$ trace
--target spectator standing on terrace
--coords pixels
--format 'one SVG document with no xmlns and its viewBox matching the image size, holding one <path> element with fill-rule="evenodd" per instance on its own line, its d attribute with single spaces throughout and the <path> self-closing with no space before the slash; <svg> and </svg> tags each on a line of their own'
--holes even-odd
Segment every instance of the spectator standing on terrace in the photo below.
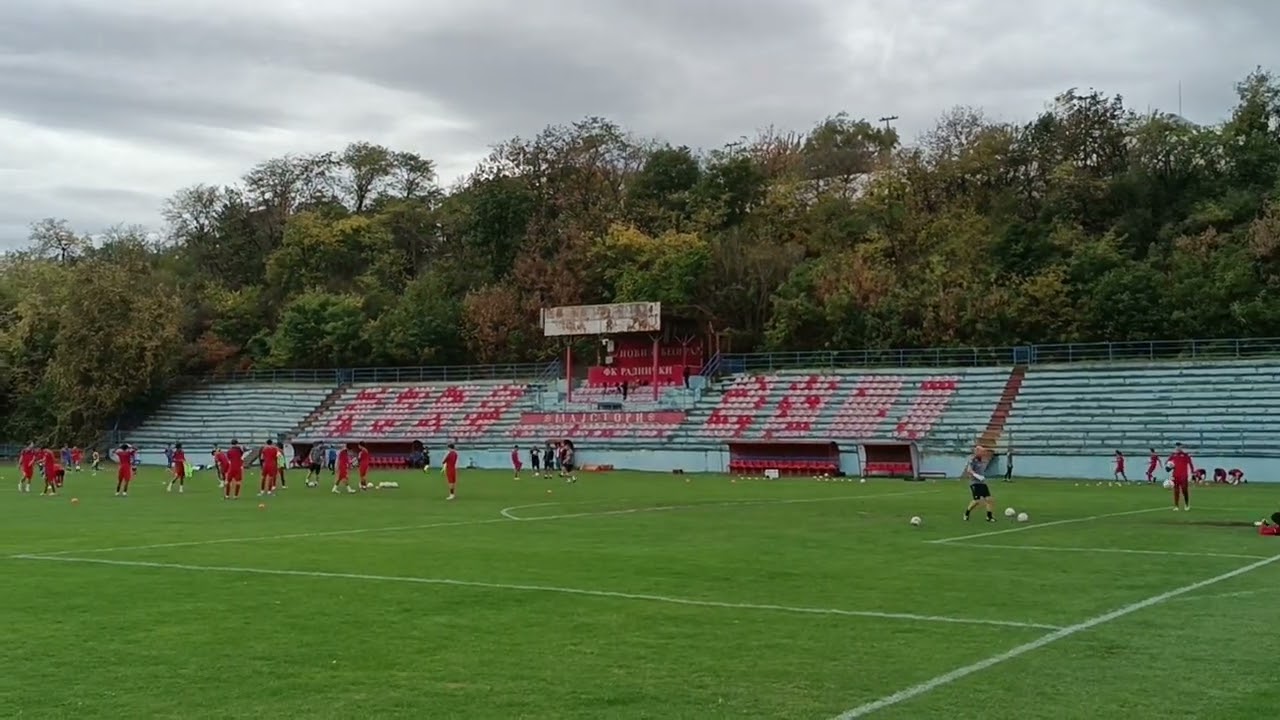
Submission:
<svg viewBox="0 0 1280 720">
<path fill-rule="evenodd" d="M 1146 479 L 1147 483 L 1152 484 L 1156 483 L 1155 474 L 1160 464 L 1160 459 L 1154 448 L 1149 448 L 1149 463 L 1146 472 Z"/>
<path fill-rule="evenodd" d="M 687 366 L 683 366 L 682 373 L 683 385 L 685 389 L 689 389 L 690 385 L 690 368 Z"/>
<path fill-rule="evenodd" d="M 1120 450 L 1115 450 L 1115 459 L 1114 480 L 1128 482 L 1125 470 L 1125 458 L 1123 454 Z"/>
</svg>

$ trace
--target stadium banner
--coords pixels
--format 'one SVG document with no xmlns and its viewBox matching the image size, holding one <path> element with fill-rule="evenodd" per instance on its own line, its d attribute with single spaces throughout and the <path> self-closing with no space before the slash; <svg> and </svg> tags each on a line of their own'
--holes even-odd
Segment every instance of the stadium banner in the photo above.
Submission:
<svg viewBox="0 0 1280 720">
<path fill-rule="evenodd" d="M 592 367 L 588 369 L 587 384 L 594 387 L 607 387 L 614 386 L 624 383 L 649 383 L 654 381 L 654 368 L 650 365 L 626 367 L 606 366 Z M 683 366 L 669 365 L 658 367 L 657 382 L 660 386 L 683 384 Z"/>
<path fill-rule="evenodd" d="M 541 312 L 541 322 L 545 337 L 557 337 L 591 335 L 607 335 L 631 333 L 653 333 L 661 331 L 661 302 L 636 302 L 604 305 L 570 306 L 544 308 Z"/>
<path fill-rule="evenodd" d="M 615 347 L 612 355 L 614 367 L 635 367 L 640 366 L 653 367 L 653 343 L 641 338 L 620 338 L 615 341 Z M 687 366 L 701 368 L 704 363 L 704 347 L 700 341 L 684 345 L 673 343 L 664 343 L 659 346 L 659 365 Z"/>
<path fill-rule="evenodd" d="M 658 412 L 595 412 L 573 413 L 550 413 L 528 412 L 522 414 L 520 424 L 532 426 L 558 426 L 576 424 L 605 424 L 621 427 L 667 426 L 682 423 L 686 413 L 678 411 L 660 411 Z"/>
</svg>

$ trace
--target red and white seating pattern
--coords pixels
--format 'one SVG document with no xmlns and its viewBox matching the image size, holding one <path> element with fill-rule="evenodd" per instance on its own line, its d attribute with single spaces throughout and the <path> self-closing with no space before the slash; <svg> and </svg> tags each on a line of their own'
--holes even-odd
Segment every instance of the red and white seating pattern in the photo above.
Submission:
<svg viewBox="0 0 1280 720">
<path fill-rule="evenodd" d="M 955 376 L 939 376 L 926 379 L 920 384 L 920 391 L 905 415 L 898 420 L 893 433 L 895 437 L 904 440 L 919 440 L 927 435 L 947 409 L 957 389 L 960 378 Z"/>
<path fill-rule="evenodd" d="M 525 387 L 521 385 L 448 385 L 444 386 L 390 386 L 353 388 L 313 424 L 314 434 L 328 438 L 393 439 L 402 438 L 425 439 L 434 437 L 473 438 L 483 434 L 525 394 Z"/>
<path fill-rule="evenodd" d="M 726 391 L 717 407 L 712 411 L 701 430 L 703 437 L 740 438 L 747 434 L 762 412 L 770 403 L 770 395 L 775 386 L 770 378 L 763 376 L 750 376 L 744 378 L 740 378 Z"/>
<path fill-rule="evenodd" d="M 828 399 L 840 389 L 840 378 L 833 376 L 811 376 L 805 379 L 791 382 L 788 387 L 788 394 L 779 401 L 772 415 L 762 425 L 764 439 L 802 438 L 811 436 L 815 425 Z"/>
<path fill-rule="evenodd" d="M 896 375 L 867 375 L 859 378 L 833 420 L 827 435 L 841 439 L 858 439 L 874 437 L 881 425 L 886 423 L 891 409 L 900 397 L 906 379 Z"/>
</svg>

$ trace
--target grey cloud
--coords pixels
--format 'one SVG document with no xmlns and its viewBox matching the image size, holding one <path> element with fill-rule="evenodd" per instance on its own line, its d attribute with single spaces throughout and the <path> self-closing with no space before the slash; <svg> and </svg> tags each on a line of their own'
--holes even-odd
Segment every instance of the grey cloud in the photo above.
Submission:
<svg viewBox="0 0 1280 720">
<path fill-rule="evenodd" d="M 977 104 L 1003 120 L 1025 121 L 1057 93 L 1072 86 L 1123 94 L 1132 105 L 1175 109 L 1180 80 L 1187 116 L 1202 123 L 1222 119 L 1233 101 L 1231 84 L 1257 65 L 1280 65 L 1280 51 L 1268 35 L 1280 22 L 1280 4 L 1258 0 L 1159 0 L 1051 2 L 955 0 L 889 3 L 864 0 L 460 0 L 443 13 L 423 0 L 383 0 L 346 19 L 300 9 L 296 19 L 237 0 L 227 0 L 227 12 L 211 14 L 153 3 L 68 3 L 64 0 L 4 0 L 0 26 L 0 115 L 39 126 L 176 147 L 196 157 L 239 157 L 222 129 L 265 139 L 272 128 L 290 131 L 293 137 L 393 138 L 438 160 L 445 179 L 489 145 L 588 115 L 605 115 L 642 134 L 707 148 L 770 125 L 800 130 L 840 109 L 872 118 L 895 113 L 907 138 L 926 129 L 951 104 Z M 150 196 L 87 199 L 75 190 L 41 191 L 41 201 L 31 205 L 30 191 L 0 188 L 0 245 L 6 240 L 7 217 L 62 203 L 53 213 L 84 223 L 153 221 L 159 206 L 137 210 Z M 331 118 L 291 104 L 287 90 L 330 99 L 353 79 L 438 104 L 443 114 L 466 123 L 464 128 L 419 131 L 410 110 L 392 105 L 360 108 Z M 89 167 L 71 185 L 114 189 L 110 167 Z M 174 176 L 173 188 L 216 178 Z M 122 216 L 103 222 L 102 209 L 115 207 Z M 280 152 L 317 149 L 279 146 Z"/>
</svg>

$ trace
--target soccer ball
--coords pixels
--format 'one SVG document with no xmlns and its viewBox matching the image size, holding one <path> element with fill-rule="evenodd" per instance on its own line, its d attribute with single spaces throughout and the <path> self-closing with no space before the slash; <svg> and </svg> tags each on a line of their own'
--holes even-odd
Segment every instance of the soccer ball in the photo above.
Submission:
<svg viewBox="0 0 1280 720">
<path fill-rule="evenodd" d="M 1007 508 L 1004 512 L 1004 516 L 1011 518 L 1017 514 L 1014 508 Z"/>
<path fill-rule="evenodd" d="M 917 527 L 921 525 L 923 521 L 919 516 L 913 516 L 910 520 L 910 524 Z"/>
<path fill-rule="evenodd" d="M 1172 471 L 1174 468 L 1174 464 L 1171 460 L 1166 462 L 1165 467 L 1166 471 Z"/>
<path fill-rule="evenodd" d="M 1029 521 L 1029 515 L 1024 512 L 1017 514 L 1017 521 L 1020 523 L 1024 523 Z"/>
<path fill-rule="evenodd" d="M 319 485 L 318 481 L 313 480 L 309 480 L 305 482 L 306 487 L 310 488 L 314 488 Z"/>
<path fill-rule="evenodd" d="M 1170 480 L 1165 480 L 1167 481 L 1164 481 L 1163 485 L 1165 489 L 1171 489 L 1174 487 L 1174 483 Z"/>
</svg>

